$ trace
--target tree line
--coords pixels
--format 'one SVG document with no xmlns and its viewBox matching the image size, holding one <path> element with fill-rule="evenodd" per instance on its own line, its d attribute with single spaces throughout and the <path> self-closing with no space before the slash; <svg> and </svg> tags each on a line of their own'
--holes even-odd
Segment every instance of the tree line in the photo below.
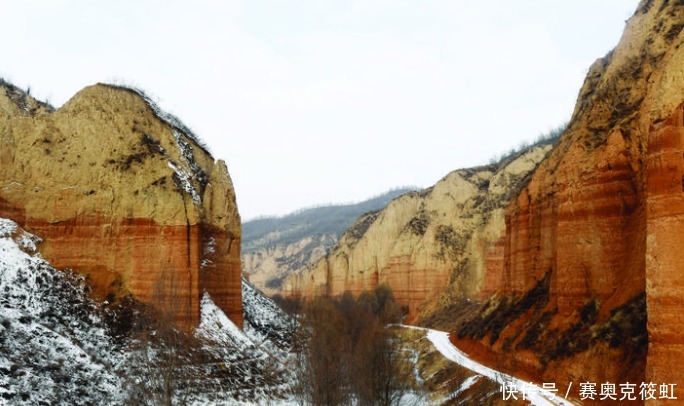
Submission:
<svg viewBox="0 0 684 406">
<path fill-rule="evenodd" d="M 296 381 L 295 394 L 303 404 L 320 405 L 397 405 L 403 396 L 413 389 L 413 369 L 400 345 L 399 340 L 386 325 L 400 322 L 406 310 L 397 304 L 390 288 L 386 285 L 380 285 L 374 291 L 364 292 L 357 298 L 348 291 L 337 297 L 319 297 L 305 303 L 290 299 L 279 300 L 287 310 L 297 313 L 298 324 L 293 346 L 296 357 Z"/>
<path fill-rule="evenodd" d="M 110 325 L 128 354 L 125 375 L 127 386 L 126 403 L 134 405 L 180 405 L 199 400 L 222 402 L 229 398 L 244 401 L 273 398 L 293 398 L 305 405 L 388 405 L 407 404 L 405 395 L 415 392 L 414 367 L 393 330 L 387 325 L 400 322 L 407 310 L 397 303 L 390 288 L 384 284 L 371 291 L 362 293 L 357 297 L 348 292 L 336 297 L 321 297 L 305 302 L 294 299 L 275 298 L 278 304 L 293 315 L 289 320 L 291 333 L 289 371 L 283 369 L 281 362 L 289 363 L 284 359 L 263 358 L 255 348 L 238 348 L 229 343 L 211 343 L 189 332 L 177 329 L 173 321 L 173 314 L 178 310 L 163 287 L 157 286 L 155 292 L 157 306 L 149 307 L 132 304 L 120 307 Z M 125 306 L 131 313 L 120 312 Z M 278 388 L 289 393 L 277 393 Z"/>
</svg>

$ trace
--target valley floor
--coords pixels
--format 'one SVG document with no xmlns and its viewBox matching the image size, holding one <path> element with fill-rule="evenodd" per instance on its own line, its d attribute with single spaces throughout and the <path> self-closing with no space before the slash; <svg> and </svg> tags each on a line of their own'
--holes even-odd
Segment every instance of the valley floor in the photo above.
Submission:
<svg viewBox="0 0 684 406">
<path fill-rule="evenodd" d="M 425 334 L 424 336 L 439 353 L 445 358 L 472 372 L 473 374 L 457 382 L 452 393 L 446 395 L 443 400 L 447 404 L 453 403 L 460 404 L 462 399 L 461 395 L 465 394 L 473 386 L 484 379 L 494 384 L 499 388 L 497 395 L 499 401 L 509 401 L 516 403 L 515 401 L 526 401 L 533 405 L 556 405 L 569 406 L 573 403 L 563 398 L 563 394 L 553 393 L 538 386 L 485 366 L 471 359 L 454 345 L 449 338 L 449 333 L 431 329 L 404 325 L 400 327 L 410 330 L 419 331 Z M 492 392 L 486 395 L 492 400 Z"/>
</svg>

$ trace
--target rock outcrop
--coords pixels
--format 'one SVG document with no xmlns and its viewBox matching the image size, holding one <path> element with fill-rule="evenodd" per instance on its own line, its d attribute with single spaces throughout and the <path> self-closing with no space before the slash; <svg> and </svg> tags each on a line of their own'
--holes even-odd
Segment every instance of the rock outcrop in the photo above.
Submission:
<svg viewBox="0 0 684 406">
<path fill-rule="evenodd" d="M 542 163 L 506 210 L 506 232 L 503 241 L 503 258 L 493 259 L 488 266 L 489 291 L 498 293 L 459 329 L 460 338 L 475 339 L 479 344 L 462 340 L 461 345 L 489 348 L 498 362 L 516 369 L 525 368 L 534 378 L 560 381 L 622 382 L 629 381 L 681 384 L 684 380 L 684 369 L 672 360 L 682 358 L 684 343 L 680 313 L 684 306 L 684 286 L 681 230 L 684 223 L 684 132 L 681 107 L 684 99 L 683 1 L 643 0 L 630 20 L 616 49 L 593 64 L 582 87 L 572 119 L 557 148 Z"/>
<path fill-rule="evenodd" d="M 195 327 L 199 321 L 201 296 L 205 290 L 236 324 L 242 325 L 240 262 L 239 258 L 241 229 L 232 183 L 224 162 L 215 160 L 187 127 L 174 117 L 163 112 L 140 91 L 102 84 L 85 88 L 58 110 L 37 102 L 10 84 L 1 82 L 0 90 L 0 216 L 14 220 L 23 228 L 42 237 L 41 254 L 57 268 L 69 267 L 86 276 L 96 296 L 113 300 L 128 293 L 144 302 L 173 307 L 177 323 Z"/>
<path fill-rule="evenodd" d="M 485 284 L 484 263 L 489 252 L 500 248 L 499 241 L 504 229 L 503 209 L 516 189 L 551 149 L 550 144 L 533 148 L 505 162 L 482 167 L 453 171 L 428 190 L 408 193 L 390 202 L 385 209 L 365 214 L 341 237 L 335 248 L 312 269 L 300 271 L 287 278 L 284 285 L 285 294 L 292 296 L 336 295 L 348 290 L 357 295 L 365 290 L 371 290 L 381 283 L 386 283 L 391 287 L 398 302 L 408 307 L 410 321 L 416 321 L 421 314 L 430 313 L 444 304 L 443 299 L 453 295 L 463 298 L 478 297 Z"/>
<path fill-rule="evenodd" d="M 323 206 L 305 209 L 281 217 L 261 218 L 245 222 L 243 226 L 242 251 L 241 255 L 243 272 L 255 286 L 268 295 L 281 294 L 283 281 L 289 275 L 312 267 L 335 245 L 342 233 L 348 229 L 358 217 L 367 212 L 377 210 L 386 206 L 392 199 L 415 189 L 407 188 L 397 188 L 359 203 Z"/>
<path fill-rule="evenodd" d="M 356 293 L 384 281 L 392 286 L 398 299 L 409 306 L 412 321 L 422 316 L 425 323 L 453 321 L 456 341 L 476 358 L 540 382 L 556 382 L 562 392 L 570 382 L 647 382 L 682 385 L 684 370 L 676 361 L 684 354 L 684 340 L 680 314 L 684 306 L 684 256 L 681 252 L 681 231 L 684 226 L 684 74 L 684 1 L 643 0 L 629 21 L 617 48 L 591 65 L 567 130 L 551 153 L 536 167 L 537 160 L 527 166 L 532 175 L 515 178 L 506 185 L 525 185 L 512 194 L 494 191 L 496 174 L 488 168 L 452 173 L 426 193 L 409 195 L 391 202 L 386 210 L 363 217 L 340 240 L 338 246 L 312 270 L 287 280 L 288 292 L 301 295 L 336 294 L 348 289 Z"/>
<path fill-rule="evenodd" d="M 313 265 L 336 243 L 338 236 L 334 235 L 321 234 L 301 236 L 303 238 L 287 243 L 265 242 L 259 246 L 252 245 L 252 250 L 244 249 L 241 257 L 243 270 L 248 277 L 250 282 L 260 290 L 269 295 L 281 294 L 282 290 L 282 282 L 290 273 L 296 273 Z"/>
<path fill-rule="evenodd" d="M 646 240 L 646 293 L 648 301 L 649 351 L 646 374 L 649 378 L 669 383 L 680 382 L 684 379 L 684 368 L 671 360 L 684 358 L 684 335 L 681 328 L 681 313 L 684 308 L 684 255 L 681 248 L 682 230 L 684 230 L 684 106 L 680 105 L 670 117 L 650 128 L 646 164 L 647 235 Z"/>
</svg>

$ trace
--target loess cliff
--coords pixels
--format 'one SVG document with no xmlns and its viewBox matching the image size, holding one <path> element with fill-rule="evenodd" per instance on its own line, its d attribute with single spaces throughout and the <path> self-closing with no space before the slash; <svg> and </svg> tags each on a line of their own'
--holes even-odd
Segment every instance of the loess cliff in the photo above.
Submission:
<svg viewBox="0 0 684 406">
<path fill-rule="evenodd" d="M 563 392 L 570 382 L 647 382 L 682 385 L 684 370 L 677 362 L 684 354 L 684 337 L 681 314 L 684 309 L 684 260 L 681 233 L 684 228 L 684 69 L 684 2 L 673 0 L 643 0 L 628 22 L 617 48 L 591 65 L 567 129 L 553 151 L 532 150 L 502 168 L 489 167 L 455 171 L 424 193 L 412 193 L 392 201 L 385 210 L 365 215 L 341 237 L 338 245 L 312 269 L 286 279 L 287 294 L 307 296 L 340 293 L 347 290 L 357 293 L 386 281 L 393 289 L 397 298 L 409 308 L 409 321 L 453 329 L 453 340 L 477 359 L 505 371 L 540 382 L 555 382 Z"/>
<path fill-rule="evenodd" d="M 243 272 L 247 274 L 251 283 L 263 292 L 269 295 L 281 294 L 283 280 L 290 274 L 306 268 L 317 262 L 337 241 L 337 235 L 320 234 L 322 235 L 307 235 L 298 240 L 286 243 L 280 243 L 261 241 L 257 241 L 249 247 L 245 247 L 241 256 Z"/>
<path fill-rule="evenodd" d="M 472 315 L 463 317 L 457 330 L 459 344 L 492 363 L 525 372 L 535 379 L 563 383 L 583 381 L 596 382 L 645 382 L 681 384 L 684 380 L 684 369 L 675 361 L 684 355 L 684 337 L 681 314 L 684 309 L 684 256 L 681 248 L 684 225 L 684 127 L 683 123 L 684 83 L 684 52 L 682 30 L 684 23 L 684 1 L 650 0 L 642 2 L 628 22 L 618 47 L 590 67 L 568 128 L 556 147 L 506 209 L 506 231 L 502 243 L 503 260 L 489 263 L 486 271 L 493 297 L 471 308 Z"/>
<path fill-rule="evenodd" d="M 337 295 L 347 291 L 358 294 L 365 290 L 371 290 L 385 282 L 393 289 L 396 299 L 409 309 L 409 321 L 415 321 L 423 314 L 439 309 L 453 295 L 464 298 L 478 297 L 486 285 L 484 263 L 489 253 L 501 251 L 499 241 L 504 229 L 504 208 L 515 190 L 551 149 L 550 144 L 533 148 L 500 164 L 453 171 L 428 190 L 408 193 L 391 201 L 386 208 L 365 214 L 343 235 L 333 250 L 312 268 L 296 272 L 285 280 L 284 291 L 289 296 Z"/>
<path fill-rule="evenodd" d="M 336 243 L 341 234 L 351 226 L 358 217 L 364 213 L 385 207 L 390 200 L 415 189 L 405 188 L 398 188 L 360 202 L 351 204 L 322 206 L 302 210 L 280 217 L 261 218 L 245 222 L 243 227 L 241 260 L 243 273 L 249 276 L 249 281 L 262 291 L 270 295 L 282 293 L 282 283 L 289 274 L 300 272 L 315 265 Z"/>
<path fill-rule="evenodd" d="M 144 302 L 171 307 L 177 323 L 187 326 L 198 326 L 201 296 L 206 291 L 237 325 L 242 325 L 240 262 L 239 258 L 241 229 L 232 183 L 224 162 L 215 160 L 189 129 L 173 116 L 163 112 L 141 91 L 101 84 L 85 88 L 57 110 L 38 102 L 11 84 L 0 82 L 0 217 L 11 218 L 23 228 L 42 237 L 41 254 L 56 267 L 72 269 L 86 276 L 96 296 L 112 301 L 129 294 Z"/>
</svg>

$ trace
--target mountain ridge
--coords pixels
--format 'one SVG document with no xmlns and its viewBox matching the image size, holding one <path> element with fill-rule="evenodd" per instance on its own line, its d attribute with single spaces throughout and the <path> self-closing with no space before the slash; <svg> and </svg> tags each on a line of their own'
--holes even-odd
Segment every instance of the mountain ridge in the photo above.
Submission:
<svg viewBox="0 0 684 406">
<path fill-rule="evenodd" d="M 244 223 L 243 228 L 242 257 L 243 271 L 258 288 L 270 294 L 281 293 L 281 283 L 287 275 L 310 266 L 327 252 L 334 244 L 339 236 L 360 216 L 367 212 L 379 209 L 395 198 L 412 190 L 411 188 L 404 187 L 394 189 L 361 202 L 349 204 L 327 205 L 302 209 L 284 216 L 255 219 Z"/>
<path fill-rule="evenodd" d="M 421 191 L 408 193 L 392 201 L 382 210 L 364 215 L 342 235 L 334 248 L 313 267 L 294 273 L 285 280 L 285 293 L 289 296 L 314 297 L 320 295 L 338 295 L 348 290 L 357 295 L 364 291 L 371 291 L 381 283 L 386 283 L 391 287 L 398 302 L 408 308 L 408 322 L 415 322 L 439 306 L 448 290 L 461 291 L 460 295 L 473 296 L 483 282 L 483 265 L 475 259 L 484 257 L 496 244 L 504 227 L 503 209 L 514 192 L 550 150 L 552 139 L 547 144 L 529 148 L 511 156 L 499 163 L 452 171 L 431 187 Z"/>
</svg>

